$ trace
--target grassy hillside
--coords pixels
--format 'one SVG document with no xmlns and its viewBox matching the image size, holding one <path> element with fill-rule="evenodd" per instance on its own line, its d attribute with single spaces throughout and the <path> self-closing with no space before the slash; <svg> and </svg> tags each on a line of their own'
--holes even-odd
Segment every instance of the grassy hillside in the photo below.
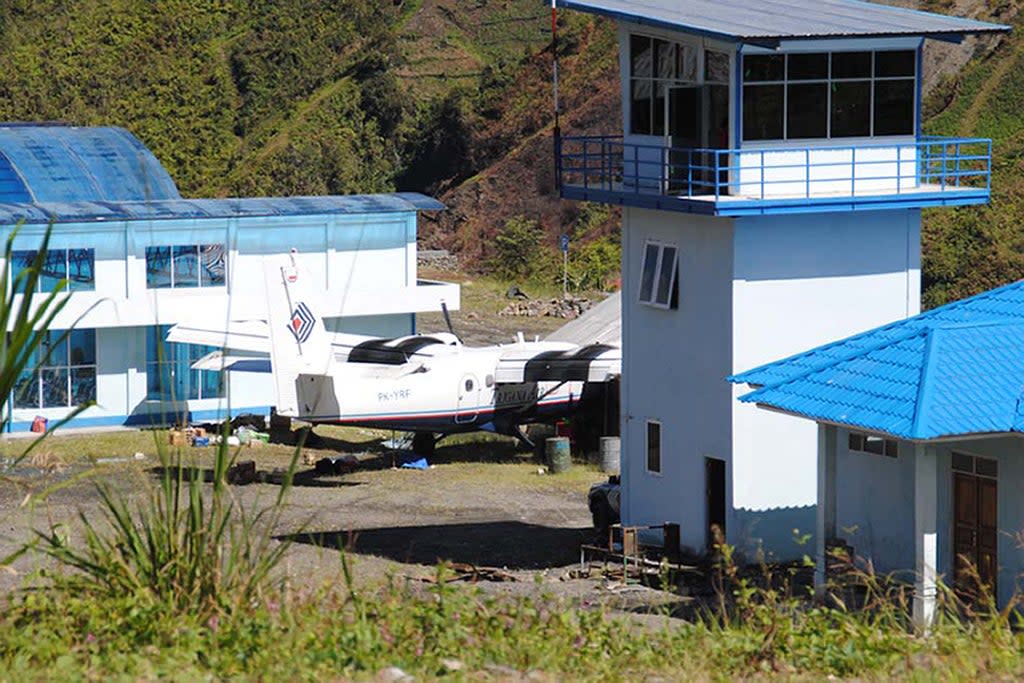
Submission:
<svg viewBox="0 0 1024 683">
<path fill-rule="evenodd" d="M 544 44 L 544 8 L 531 0 L 380 2 L 368 0 L 177 0 L 155 3 L 144 0 L 16 0 L 0 4 L 0 120 L 62 120 L 81 125 L 113 124 L 127 127 L 152 148 L 187 195 L 373 192 L 411 184 L 430 190 L 444 180 L 473 173 L 468 146 L 450 160 L 437 160 L 437 152 L 458 143 L 487 105 L 483 98 L 503 86 L 505 75 Z"/>
<path fill-rule="evenodd" d="M 575 243 L 594 245 L 577 266 L 614 257 L 618 214 L 557 201 L 551 163 L 550 51 L 546 4 L 537 0 L 165 0 L 8 0 L 0 5 L 0 120 L 61 120 L 84 125 L 112 124 L 126 126 L 155 151 L 187 196 L 311 194 L 417 190 L 440 196 L 451 209 L 422 225 L 423 244 L 457 249 L 470 267 L 487 267 L 495 257 L 494 240 L 510 222 L 534 221 L 541 228 L 540 255 L 552 252 L 559 233 L 574 233 Z M 995 141 L 994 197 L 991 208 L 928 211 L 925 221 L 925 303 L 930 306 L 1024 276 L 1024 248 L 1016 222 L 1022 213 L 1020 159 L 1024 146 L 1022 40 L 1016 36 L 954 46 L 930 42 L 927 64 L 932 89 L 927 101 L 927 131 L 935 134 L 991 136 Z M 621 129 L 614 33 L 609 23 L 579 13 L 563 12 L 563 99 L 566 132 L 603 133 Z M 1021 0 L 891 0 L 896 3 L 1014 24 Z"/>
<path fill-rule="evenodd" d="M 934 306 L 1024 277 L 1024 231 L 1021 226 L 1024 215 L 1024 109 L 1024 41 L 1020 35 L 1024 25 L 1015 16 L 1019 3 L 996 3 L 1002 21 L 1013 20 L 1015 32 L 987 49 L 982 49 L 963 70 L 934 88 L 926 102 L 926 132 L 937 135 L 987 137 L 993 140 L 992 202 L 989 206 L 958 209 L 939 209 L 926 212 L 923 233 L 923 267 L 924 305 Z"/>
</svg>

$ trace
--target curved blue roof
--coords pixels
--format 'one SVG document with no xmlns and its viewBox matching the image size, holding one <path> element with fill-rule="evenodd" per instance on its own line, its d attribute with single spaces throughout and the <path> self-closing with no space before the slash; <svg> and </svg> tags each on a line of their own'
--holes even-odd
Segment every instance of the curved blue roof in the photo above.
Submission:
<svg viewBox="0 0 1024 683">
<path fill-rule="evenodd" d="M 126 130 L 115 127 L 83 127 L 37 124 L 0 124 L 0 203 L 33 203 L 75 201 L 134 201 L 179 199 L 180 195 L 172 179 L 156 158 L 139 140 Z"/>
<path fill-rule="evenodd" d="M 271 198 L 207 199 L 183 199 L 170 176 L 151 152 L 128 131 L 115 127 L 78 127 L 54 124 L 0 124 L 0 226 L 10 226 L 20 221 L 27 223 L 62 223 L 98 221 L 249 217 L 330 214 L 364 214 L 440 210 L 446 207 L 440 202 L 418 193 Z"/>
</svg>

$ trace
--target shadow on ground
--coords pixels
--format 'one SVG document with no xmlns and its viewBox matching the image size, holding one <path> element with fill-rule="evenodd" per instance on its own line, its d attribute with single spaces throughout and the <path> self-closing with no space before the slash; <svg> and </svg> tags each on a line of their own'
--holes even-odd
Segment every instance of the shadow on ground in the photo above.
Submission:
<svg viewBox="0 0 1024 683">
<path fill-rule="evenodd" d="M 284 537 L 292 541 L 330 548 L 345 548 L 356 553 L 385 557 L 402 563 L 432 565 L 444 560 L 488 567 L 501 567 L 516 570 L 562 567 L 578 561 L 580 544 L 588 540 L 593 532 L 588 528 L 572 528 L 550 527 L 515 521 L 397 527 L 300 534 Z"/>
<path fill-rule="evenodd" d="M 513 440 L 484 439 L 477 441 L 450 441 L 442 437 L 438 442 L 435 453 L 427 458 L 433 464 L 478 463 L 506 463 L 535 462 L 536 453 L 527 450 L 519 443 Z M 388 439 L 382 438 L 356 442 L 344 440 L 312 431 L 305 436 L 303 447 L 328 458 L 348 454 L 372 454 L 377 456 L 377 460 L 369 459 L 362 462 L 361 469 L 384 469 L 394 466 L 400 453 L 411 453 L 411 450 L 397 451 L 389 448 L 383 444 Z M 297 446 L 303 429 L 289 432 L 273 432 L 269 442 L 280 445 Z"/>
<path fill-rule="evenodd" d="M 362 486 L 364 482 L 339 480 L 335 478 L 321 478 L 314 469 L 295 472 L 292 482 L 292 486 L 299 487 L 322 488 L 338 488 Z M 191 481 L 195 479 L 199 479 L 207 483 L 213 482 L 214 476 L 213 470 L 208 468 L 182 467 L 173 467 L 167 468 L 158 466 L 150 469 L 150 474 L 159 479 L 168 474 L 175 478 L 180 475 L 183 481 Z M 248 483 L 263 483 L 279 485 L 284 484 L 285 474 L 281 472 L 272 472 L 258 471 L 256 480 Z"/>
</svg>

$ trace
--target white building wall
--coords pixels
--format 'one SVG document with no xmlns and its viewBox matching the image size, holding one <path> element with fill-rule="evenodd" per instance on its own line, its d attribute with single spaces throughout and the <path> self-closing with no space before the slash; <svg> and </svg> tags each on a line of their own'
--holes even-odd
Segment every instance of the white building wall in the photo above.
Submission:
<svg viewBox="0 0 1024 683">
<path fill-rule="evenodd" d="M 920 211 L 898 210 L 742 218 L 736 220 L 733 291 L 732 372 L 740 372 L 882 324 L 917 314 L 920 309 Z M 734 400 L 732 410 L 733 456 L 733 515 L 728 539 L 750 553 L 760 547 L 778 559 L 800 557 L 807 549 L 795 542 L 794 528 L 803 533 L 813 530 L 816 493 L 816 430 L 813 422 L 766 411 Z M 733 388 L 734 398 L 750 390 L 741 384 Z"/>
<path fill-rule="evenodd" d="M 731 391 L 724 379 L 731 360 L 731 324 L 732 220 L 625 207 L 623 214 L 623 343 L 627 351 L 623 373 L 623 520 L 629 524 L 658 524 L 668 521 L 680 523 L 683 544 L 702 550 L 706 536 L 704 485 L 704 457 L 729 460 L 730 442 Z M 637 302 L 644 246 L 648 239 L 677 245 L 679 249 L 679 309 L 661 310 Z M 662 422 L 662 471 L 659 475 L 646 471 L 646 420 L 657 420 Z"/>
<path fill-rule="evenodd" d="M 298 249 L 297 260 L 314 282 L 319 295 L 318 308 L 329 329 L 381 336 L 403 336 L 414 332 L 416 311 L 437 309 L 443 299 L 453 311 L 459 308 L 459 287 L 441 283 L 417 287 L 416 266 L 416 212 L 405 213 L 101 222 L 55 225 L 50 248 L 95 248 L 95 291 L 75 292 L 53 328 L 93 328 L 97 335 L 97 404 L 75 419 L 78 424 L 114 424 L 148 415 L 181 416 L 187 412 L 205 417 L 248 409 L 265 410 L 274 403 L 271 376 L 254 373 L 229 373 L 225 398 L 168 402 L 147 399 L 146 329 L 153 325 L 168 325 L 194 319 L 225 320 L 263 319 L 266 315 L 262 257 Z M 147 289 L 145 247 L 184 244 L 225 244 L 228 256 L 227 280 L 225 286 L 175 289 Z M 38 248 L 47 226 L 25 225 L 14 247 L 28 250 Z M 68 413 L 67 408 L 14 410 L 14 420 L 24 426 L 38 414 L 55 421 Z"/>
<path fill-rule="evenodd" d="M 903 441 L 899 442 L 899 456 L 895 459 L 877 455 L 847 451 L 846 447 L 848 431 L 840 429 L 837 456 L 837 533 L 851 545 L 859 563 L 870 562 L 876 571 L 910 581 L 914 576 L 914 444 Z M 997 492 L 998 533 L 997 560 L 999 568 L 997 578 L 997 598 L 1000 605 L 1006 605 L 1013 594 L 1024 588 L 1024 546 L 1019 542 L 1024 529 L 1024 499 L 1017 494 L 1024 479 L 1024 438 L 1006 436 L 929 444 L 938 459 L 937 519 L 937 568 L 940 580 L 952 586 L 955 561 L 952 552 L 954 528 L 952 452 L 995 459 L 998 463 Z"/>
<path fill-rule="evenodd" d="M 911 580 L 915 559 L 913 539 L 914 525 L 913 511 L 915 450 L 913 443 L 899 442 L 897 458 L 875 454 L 848 450 L 849 430 L 838 429 L 836 461 L 836 533 L 850 545 L 859 561 L 869 562 L 878 573 L 895 573 L 902 578 Z"/>
</svg>

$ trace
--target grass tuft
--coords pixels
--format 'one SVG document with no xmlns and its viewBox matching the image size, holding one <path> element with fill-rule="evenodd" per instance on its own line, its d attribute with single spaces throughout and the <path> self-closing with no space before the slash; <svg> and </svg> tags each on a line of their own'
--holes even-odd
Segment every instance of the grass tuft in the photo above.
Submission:
<svg viewBox="0 0 1024 683">
<path fill-rule="evenodd" d="M 252 515 L 237 503 L 227 483 L 227 473 L 234 459 L 223 437 L 214 457 L 208 491 L 198 468 L 183 461 L 180 448 L 171 452 L 155 435 L 160 459 L 159 482 L 139 502 L 112 490 L 108 484 L 97 484 L 102 516 L 98 521 L 80 512 L 81 540 L 70 540 L 70 527 L 59 525 L 38 534 L 39 549 L 73 571 L 54 573 L 50 591 L 64 595 L 88 596 L 98 601 L 131 597 L 143 605 L 158 605 L 176 614 L 231 614 L 261 598 L 270 586 L 272 573 L 289 547 L 288 540 L 277 541 L 272 535 L 297 466 L 301 443 L 295 450 L 275 502 Z"/>
</svg>

